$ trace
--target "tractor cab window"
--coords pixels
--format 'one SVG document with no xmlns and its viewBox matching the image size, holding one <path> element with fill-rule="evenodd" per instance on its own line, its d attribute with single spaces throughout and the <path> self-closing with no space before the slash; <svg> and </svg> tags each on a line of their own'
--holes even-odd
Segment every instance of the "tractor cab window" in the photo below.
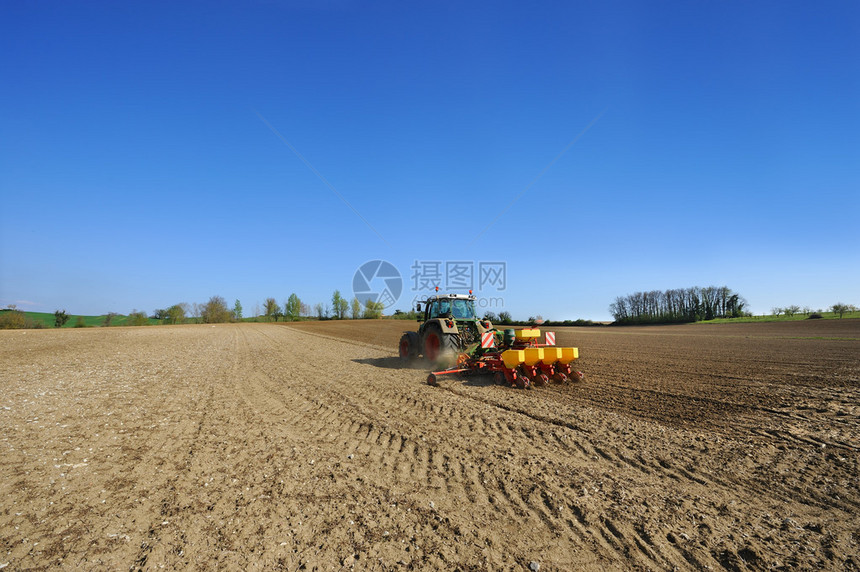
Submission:
<svg viewBox="0 0 860 572">
<path fill-rule="evenodd" d="M 455 319 L 468 320 L 472 320 L 476 319 L 475 311 L 473 302 L 470 300 L 457 299 L 452 301 L 452 313 Z"/>
<path fill-rule="evenodd" d="M 448 300 L 437 300 L 432 303 L 430 311 L 430 318 L 444 317 L 451 312 L 450 301 Z"/>
<path fill-rule="evenodd" d="M 440 299 L 428 304 L 428 312 L 427 319 L 439 318 L 443 318 L 451 316 L 455 319 L 460 320 L 473 320 L 477 319 L 473 300 L 457 299 Z"/>
</svg>

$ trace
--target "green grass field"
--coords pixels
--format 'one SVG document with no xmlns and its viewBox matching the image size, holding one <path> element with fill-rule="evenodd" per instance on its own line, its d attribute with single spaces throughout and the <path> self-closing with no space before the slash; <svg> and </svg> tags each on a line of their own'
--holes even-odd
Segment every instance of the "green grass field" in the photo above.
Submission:
<svg viewBox="0 0 860 572">
<path fill-rule="evenodd" d="M 84 327 L 92 327 L 103 326 L 105 321 L 106 315 L 94 316 L 81 316 L 69 314 L 69 318 L 63 328 L 74 328 L 79 322 L 79 318 L 83 319 Z M 45 328 L 54 328 L 55 321 L 55 317 L 53 313 L 32 312 L 22 312 L 28 320 L 40 325 Z M 111 321 L 111 326 L 122 326 L 127 325 L 128 316 L 122 315 L 114 315 Z M 148 318 L 148 325 L 155 325 L 160 323 L 160 321 Z"/>
</svg>

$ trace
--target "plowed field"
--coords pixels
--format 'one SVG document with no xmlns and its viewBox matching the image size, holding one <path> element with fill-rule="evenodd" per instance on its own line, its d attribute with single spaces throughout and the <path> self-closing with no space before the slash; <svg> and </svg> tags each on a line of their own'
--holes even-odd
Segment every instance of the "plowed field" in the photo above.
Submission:
<svg viewBox="0 0 860 572">
<path fill-rule="evenodd" d="M 415 323 L 388 321 L 223 325 L 0 332 L 0 567 L 7 569 L 320 569 L 413 570 L 438 569 L 539 570 L 720 569 L 860 569 L 860 391 L 860 320 L 847 320 L 673 327 L 556 329 L 559 345 L 579 346 L 585 381 L 524 391 L 493 385 L 488 378 L 443 379 L 439 388 L 425 385 L 426 369 L 401 367 L 394 351 L 401 332 Z"/>
</svg>

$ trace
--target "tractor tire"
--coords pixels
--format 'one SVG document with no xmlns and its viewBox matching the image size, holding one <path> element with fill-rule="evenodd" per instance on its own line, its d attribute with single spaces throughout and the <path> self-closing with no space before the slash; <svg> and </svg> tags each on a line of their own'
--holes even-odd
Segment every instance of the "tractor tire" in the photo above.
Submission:
<svg viewBox="0 0 860 572">
<path fill-rule="evenodd" d="M 457 355 L 460 351 L 459 336 L 455 334 L 447 334 L 443 333 L 438 325 L 433 324 L 427 327 L 424 337 L 424 357 L 431 362 L 436 362 L 444 355 Z"/>
<path fill-rule="evenodd" d="M 414 360 L 419 355 L 419 338 L 417 332 L 405 332 L 401 338 L 399 344 L 399 353 L 401 361 L 409 363 Z"/>
<path fill-rule="evenodd" d="M 443 352 L 446 353 L 458 354 L 461 350 L 459 343 L 459 336 L 455 334 L 443 334 L 442 339 L 442 344 Z"/>
<path fill-rule="evenodd" d="M 431 362 L 434 362 L 438 360 L 442 352 L 443 344 L 443 335 L 440 328 L 436 325 L 432 323 L 427 329 L 424 334 L 423 352 L 425 359 Z"/>
</svg>

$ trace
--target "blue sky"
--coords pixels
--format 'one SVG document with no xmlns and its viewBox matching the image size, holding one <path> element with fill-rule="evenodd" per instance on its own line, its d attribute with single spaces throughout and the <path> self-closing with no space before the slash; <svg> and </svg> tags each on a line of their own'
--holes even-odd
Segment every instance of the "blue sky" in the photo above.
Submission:
<svg viewBox="0 0 860 572">
<path fill-rule="evenodd" d="M 401 309 L 413 298 L 412 264 L 428 262 L 506 262 L 506 288 L 488 286 L 478 292 L 518 317 L 609 319 L 608 306 L 616 296 L 644 290 L 724 284 L 746 297 L 757 314 L 788 303 L 823 309 L 836 301 L 860 304 L 860 7 L 857 3 L 730 2 L 726 3 L 612 2 L 522 4 L 283 2 L 236 3 L 5 2 L 0 14 L 0 304 L 31 310 L 93 314 L 162 308 L 178 302 L 205 302 L 212 294 L 242 301 L 246 316 L 269 295 L 282 302 L 294 291 L 307 303 L 326 302 L 335 288 L 349 296 L 358 266 L 374 258 L 392 262 L 405 278 Z"/>
</svg>

